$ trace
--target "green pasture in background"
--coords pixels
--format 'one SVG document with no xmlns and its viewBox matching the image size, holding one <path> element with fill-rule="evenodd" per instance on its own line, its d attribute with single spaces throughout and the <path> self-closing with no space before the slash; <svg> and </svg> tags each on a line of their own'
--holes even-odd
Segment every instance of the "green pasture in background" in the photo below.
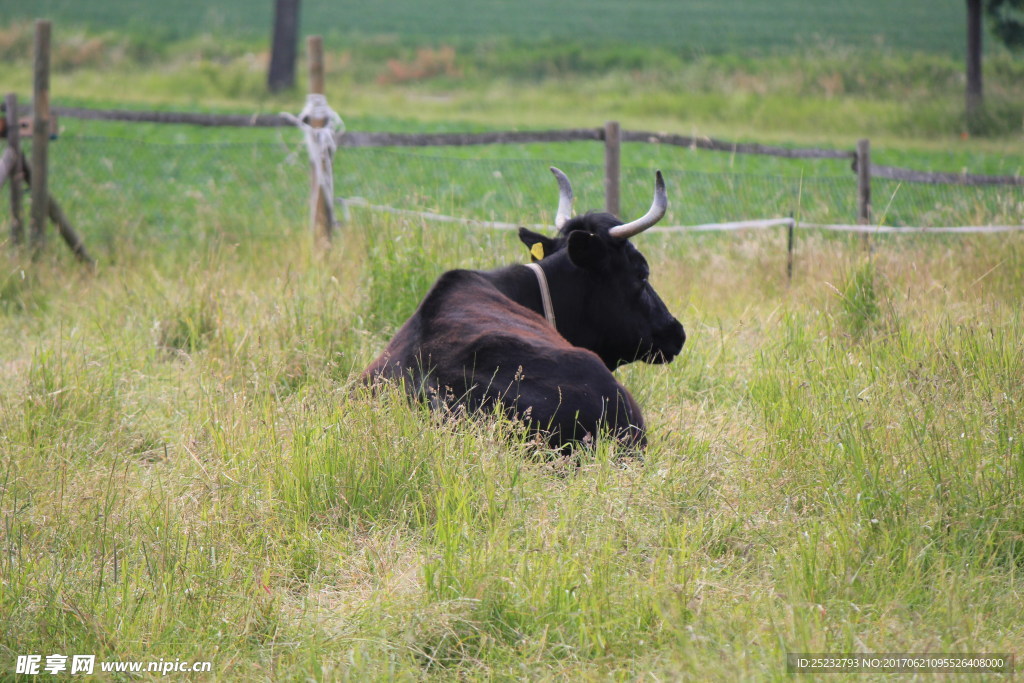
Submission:
<svg viewBox="0 0 1024 683">
<path fill-rule="evenodd" d="M 820 2 L 813 0 L 723 0 L 719 1 L 611 0 L 567 0 L 556 3 L 540 0 L 474 2 L 470 0 L 438 1 L 399 0 L 378 6 L 352 0 L 302 0 L 301 31 L 334 38 L 378 36 L 417 43 L 435 43 L 456 40 L 463 45 L 502 39 L 527 42 L 569 40 L 582 46 L 602 44 L 667 47 L 686 55 L 775 49 L 821 42 L 925 51 L 953 55 L 962 55 L 966 11 L 962 2 L 923 0 L 862 0 L 858 2 Z M 0 16 L 24 19 L 47 17 L 61 24 L 84 25 L 94 29 L 117 29 L 175 41 L 205 32 L 224 37 L 248 39 L 269 39 L 273 0 L 186 0 L 170 3 L 154 0 L 109 0 L 85 3 L 78 0 L 36 0 L 32 3 L 0 0 Z"/>
<path fill-rule="evenodd" d="M 303 2 L 302 33 L 324 34 L 327 95 L 343 115 L 450 124 L 459 129 L 481 124 L 499 127 L 579 127 L 617 118 L 629 127 L 769 140 L 808 138 L 851 145 L 857 137 L 885 138 L 888 145 L 957 139 L 966 130 L 963 116 L 965 8 L 961 2 L 915 0 L 826 3 L 790 0 L 783 2 L 590 2 L 530 3 L 421 3 L 404 1 L 370 9 L 359 3 Z M 163 105 L 199 109 L 216 105 L 237 111 L 297 109 L 306 78 L 301 64 L 296 91 L 270 96 L 266 87 L 272 1 L 174 4 L 117 0 L 101 3 L 42 1 L 29 4 L 0 0 L 0 58 L 11 66 L 0 74 L 0 89 L 27 97 L 31 89 L 32 17 L 45 16 L 54 22 L 53 89 L 55 103 Z M 1024 62 L 990 39 L 985 60 L 986 110 L 972 132 L 983 137 L 1017 138 L 1021 134 Z"/>
</svg>

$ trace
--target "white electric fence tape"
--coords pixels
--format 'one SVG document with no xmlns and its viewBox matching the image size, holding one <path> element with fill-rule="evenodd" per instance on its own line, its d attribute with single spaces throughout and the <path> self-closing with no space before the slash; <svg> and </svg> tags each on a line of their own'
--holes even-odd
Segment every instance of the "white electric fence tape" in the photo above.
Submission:
<svg viewBox="0 0 1024 683">
<path fill-rule="evenodd" d="M 780 218 L 746 221 L 702 224 L 686 226 L 654 226 L 646 232 L 694 232 L 763 229 L 792 225 L 796 228 L 874 234 L 978 233 L 992 233 L 1024 231 L 1024 225 L 1018 226 L 997 225 L 979 226 L 902 227 L 879 225 L 826 224 L 798 222 L 790 218 Z M 456 223 L 464 225 L 495 229 L 516 229 L 521 226 L 542 229 L 550 228 L 548 224 L 534 224 L 530 225 L 463 218 L 373 204 L 361 197 L 337 198 L 348 206 L 359 206 L 370 210 L 422 218 L 431 221 Z"/>
</svg>

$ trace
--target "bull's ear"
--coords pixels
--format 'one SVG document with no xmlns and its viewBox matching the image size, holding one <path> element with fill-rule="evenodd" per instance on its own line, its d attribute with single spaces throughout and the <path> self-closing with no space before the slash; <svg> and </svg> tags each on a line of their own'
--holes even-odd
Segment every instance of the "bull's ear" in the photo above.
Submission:
<svg viewBox="0 0 1024 683">
<path fill-rule="evenodd" d="M 518 233 L 520 240 L 528 247 L 531 255 L 531 260 L 537 261 L 542 259 L 553 252 L 554 248 L 554 240 L 551 239 L 520 226 Z"/>
<path fill-rule="evenodd" d="M 583 268 L 596 268 L 603 262 L 607 255 L 608 248 L 601 238 L 592 233 L 578 230 L 569 233 L 567 247 L 570 260 L 574 265 Z"/>
</svg>

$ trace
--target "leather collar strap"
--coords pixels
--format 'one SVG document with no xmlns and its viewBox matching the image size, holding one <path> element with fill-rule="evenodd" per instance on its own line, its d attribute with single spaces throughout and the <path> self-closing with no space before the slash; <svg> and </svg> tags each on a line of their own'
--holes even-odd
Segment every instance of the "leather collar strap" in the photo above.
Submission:
<svg viewBox="0 0 1024 683">
<path fill-rule="evenodd" d="M 546 275 L 540 265 L 536 263 L 529 263 L 525 266 L 529 268 L 535 273 L 540 291 L 544 314 L 545 318 L 553 328 L 557 329 L 550 293 L 550 291 Z"/>
</svg>

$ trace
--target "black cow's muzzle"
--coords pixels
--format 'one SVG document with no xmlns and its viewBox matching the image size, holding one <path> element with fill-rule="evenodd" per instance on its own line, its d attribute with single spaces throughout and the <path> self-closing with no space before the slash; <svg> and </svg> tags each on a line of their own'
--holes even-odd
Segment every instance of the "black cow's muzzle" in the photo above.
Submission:
<svg viewBox="0 0 1024 683">
<path fill-rule="evenodd" d="M 646 363 L 655 364 L 662 364 L 670 362 L 680 353 L 685 342 L 686 336 L 683 326 L 674 318 L 670 324 L 655 332 L 652 345 L 650 350 L 643 359 Z"/>
</svg>

